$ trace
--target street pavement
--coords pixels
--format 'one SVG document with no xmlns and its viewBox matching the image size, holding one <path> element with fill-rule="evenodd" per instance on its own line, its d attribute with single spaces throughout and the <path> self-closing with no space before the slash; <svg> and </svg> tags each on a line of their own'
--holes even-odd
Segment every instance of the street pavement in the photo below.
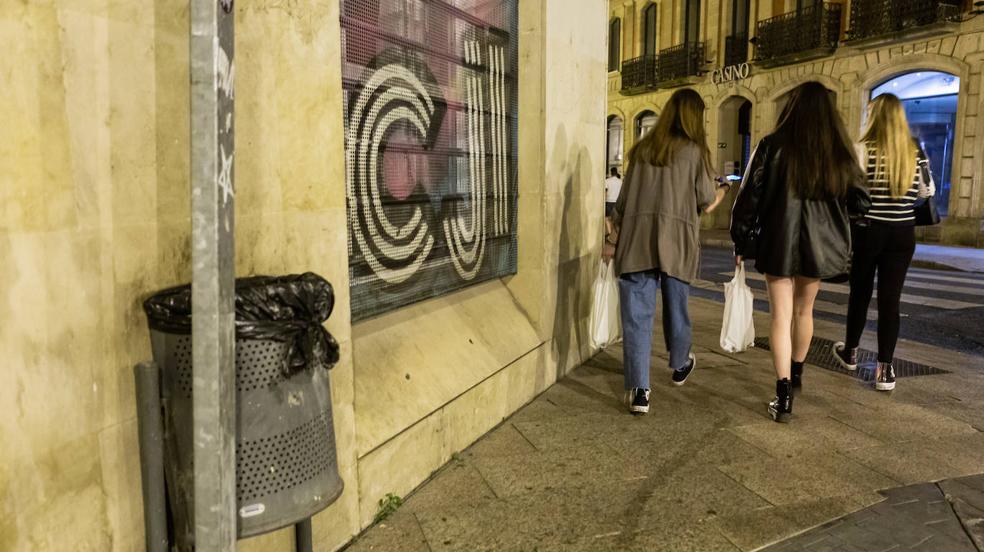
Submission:
<svg viewBox="0 0 984 552">
<path fill-rule="evenodd" d="M 915 550 L 929 552 L 979 552 L 984 546 L 984 476 L 972 476 L 964 478 L 953 479 L 892 489 L 883 492 L 886 500 L 863 510 L 835 520 L 765 549 L 768 552 L 802 552 L 877 550 Z"/>
<path fill-rule="evenodd" d="M 897 357 L 946 369 L 946 373 L 900 378 L 894 393 L 879 393 L 859 377 L 808 365 L 791 424 L 776 424 L 767 417 L 766 406 L 775 389 L 770 353 L 757 348 L 738 354 L 723 354 L 718 345 L 723 307 L 719 300 L 694 296 L 690 301 L 698 368 L 684 387 L 672 387 L 657 320 L 652 376 L 652 410 L 648 416 L 631 417 L 623 405 L 621 347 L 615 344 L 586 362 L 450 462 L 413 493 L 395 514 L 369 529 L 348 547 L 353 552 L 372 550 L 426 551 L 465 550 L 549 551 L 560 550 L 752 551 L 775 545 L 775 550 L 976 550 L 972 535 L 981 533 L 979 479 L 960 479 L 984 474 L 984 357 L 920 341 L 901 339 Z M 836 340 L 844 330 L 840 321 L 820 318 L 815 327 L 818 336 Z M 767 314 L 757 311 L 755 319 L 760 335 L 767 326 Z M 871 348 L 875 336 L 867 331 L 861 346 Z M 967 309 L 956 309 L 949 316 L 959 316 Z"/>
<path fill-rule="evenodd" d="M 902 322 L 899 335 L 903 338 L 984 357 L 984 274 L 910 267 L 903 292 L 901 307 Z M 722 283 L 731 279 L 735 271 L 732 250 L 722 247 L 705 246 L 702 251 L 700 281 L 694 283 L 692 292 L 694 296 L 723 301 Z M 815 311 L 817 317 L 841 324 L 845 322 L 850 288 L 847 284 L 822 283 Z M 755 271 L 749 260 L 746 264 L 747 282 L 754 292 L 756 310 L 768 312 L 768 300 L 764 276 Z M 870 303 L 867 330 L 875 331 L 877 322 L 877 292 Z M 832 337 L 843 341 L 844 335 Z"/>
</svg>

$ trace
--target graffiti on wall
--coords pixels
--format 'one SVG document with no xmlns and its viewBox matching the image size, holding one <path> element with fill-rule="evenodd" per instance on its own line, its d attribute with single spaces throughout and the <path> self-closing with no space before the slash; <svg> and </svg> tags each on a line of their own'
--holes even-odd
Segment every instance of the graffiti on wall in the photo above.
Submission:
<svg viewBox="0 0 984 552">
<path fill-rule="evenodd" d="M 343 0 L 342 7 L 343 52 L 346 128 L 345 140 L 350 281 L 353 319 L 359 320 L 516 271 L 516 0 Z"/>
</svg>

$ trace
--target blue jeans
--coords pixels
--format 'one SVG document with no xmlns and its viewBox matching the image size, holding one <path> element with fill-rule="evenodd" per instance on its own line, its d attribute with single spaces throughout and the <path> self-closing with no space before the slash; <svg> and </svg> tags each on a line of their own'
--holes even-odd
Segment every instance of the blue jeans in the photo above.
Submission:
<svg viewBox="0 0 984 552">
<path fill-rule="evenodd" d="M 661 287 L 663 303 L 663 335 L 666 348 L 669 352 L 669 367 L 675 369 L 683 369 L 688 365 L 692 339 L 691 325 L 688 309 L 689 284 L 651 269 L 651 271 L 622 274 L 619 279 L 620 307 L 623 336 L 625 389 L 639 388 L 650 389 L 649 370 L 657 290 Z"/>
</svg>

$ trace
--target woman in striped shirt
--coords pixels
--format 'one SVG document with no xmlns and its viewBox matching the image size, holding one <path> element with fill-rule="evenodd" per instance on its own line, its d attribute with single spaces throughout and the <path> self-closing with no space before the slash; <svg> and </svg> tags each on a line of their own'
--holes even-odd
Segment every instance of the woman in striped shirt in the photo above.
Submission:
<svg viewBox="0 0 984 552">
<path fill-rule="evenodd" d="M 926 156 L 911 135 L 902 103 L 895 95 L 885 94 L 874 99 L 869 106 L 869 125 L 861 142 L 856 147 L 859 160 L 866 173 L 872 203 L 869 212 L 853 226 L 853 251 L 847 324 L 845 341 L 834 344 L 834 356 L 844 368 L 854 371 L 857 367 L 857 348 L 867 320 L 867 311 L 873 292 L 876 273 L 878 281 L 878 353 L 875 383 L 876 390 L 889 391 L 895 388 L 895 375 L 892 363 L 900 325 L 900 300 L 906 274 L 915 250 L 914 207 L 918 199 L 931 197 L 935 191 Z"/>
</svg>

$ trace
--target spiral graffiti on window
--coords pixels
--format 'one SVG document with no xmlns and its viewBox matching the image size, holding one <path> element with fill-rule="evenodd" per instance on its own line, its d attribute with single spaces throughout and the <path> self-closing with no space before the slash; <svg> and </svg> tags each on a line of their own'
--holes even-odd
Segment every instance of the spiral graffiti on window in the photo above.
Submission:
<svg viewBox="0 0 984 552">
<path fill-rule="evenodd" d="M 350 285 L 353 320 L 358 320 L 516 272 L 517 141 L 516 136 L 516 4 L 518 0 L 343 0 L 342 9 L 346 176 Z"/>
</svg>

